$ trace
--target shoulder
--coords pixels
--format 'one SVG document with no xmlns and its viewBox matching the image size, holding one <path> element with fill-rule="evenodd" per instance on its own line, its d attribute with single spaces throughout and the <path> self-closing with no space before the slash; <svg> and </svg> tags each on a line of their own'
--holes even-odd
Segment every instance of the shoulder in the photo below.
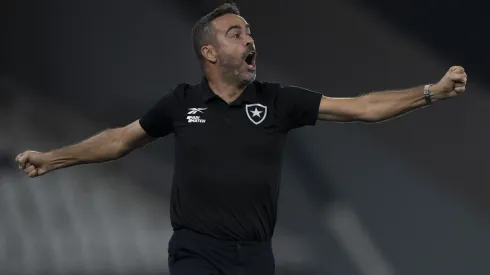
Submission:
<svg viewBox="0 0 490 275">
<path fill-rule="evenodd" d="M 262 94 L 287 96 L 291 94 L 303 94 L 306 92 L 313 92 L 310 90 L 302 87 L 286 84 L 276 82 L 260 81 L 254 81 L 254 85 L 255 85 L 257 91 L 262 93 L 264 93 Z"/>
<path fill-rule="evenodd" d="M 172 93 L 179 97 L 185 97 L 191 94 L 197 92 L 195 91 L 199 90 L 200 85 L 199 84 L 179 83 L 172 89 Z"/>
<path fill-rule="evenodd" d="M 257 80 L 252 83 L 258 95 L 259 95 L 266 98 L 275 98 L 280 92 L 283 87 L 284 86 L 279 83 L 275 82 L 263 81 L 259 81 Z"/>
<path fill-rule="evenodd" d="M 283 87 L 282 84 L 275 82 L 263 81 L 259 81 L 257 80 L 253 82 L 253 85 L 257 88 L 255 89 L 260 90 L 266 92 L 276 92 Z"/>
<path fill-rule="evenodd" d="M 189 100 L 195 97 L 200 94 L 200 84 L 179 83 L 165 93 L 164 92 L 164 97 L 168 97 L 172 98 L 177 101 L 181 102 Z"/>
</svg>

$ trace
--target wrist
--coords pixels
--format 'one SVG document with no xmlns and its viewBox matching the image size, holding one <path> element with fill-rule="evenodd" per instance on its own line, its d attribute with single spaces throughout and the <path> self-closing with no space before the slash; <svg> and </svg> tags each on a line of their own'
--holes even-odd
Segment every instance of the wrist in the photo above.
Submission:
<svg viewBox="0 0 490 275">
<path fill-rule="evenodd" d="M 434 84 L 429 87 L 430 98 L 431 96 L 432 101 L 443 100 L 448 98 L 447 93 L 444 88 L 441 88 L 439 84 Z"/>
<path fill-rule="evenodd" d="M 433 90 L 433 84 L 428 84 L 424 86 L 423 94 L 426 105 L 431 105 L 433 102 L 434 93 Z"/>
<path fill-rule="evenodd" d="M 437 85 L 439 84 L 429 84 L 424 86 L 424 98 L 427 104 L 428 100 L 430 103 L 427 105 L 431 105 L 430 104 L 440 100 L 444 100 L 446 97 L 444 91 Z M 427 93 L 426 91 L 427 89 Z"/>
<path fill-rule="evenodd" d="M 48 170 L 50 171 L 62 168 L 63 168 L 70 165 L 67 165 L 67 163 L 68 159 L 64 158 L 60 158 L 59 154 L 56 153 L 56 151 L 49 151 L 51 152 L 47 152 L 43 153 L 43 156 L 44 162 Z"/>
<path fill-rule="evenodd" d="M 41 157 L 45 166 L 49 169 L 47 170 L 52 170 L 57 169 L 57 165 L 58 167 L 59 163 L 57 163 L 55 156 L 53 152 L 46 152 L 42 153 Z"/>
</svg>

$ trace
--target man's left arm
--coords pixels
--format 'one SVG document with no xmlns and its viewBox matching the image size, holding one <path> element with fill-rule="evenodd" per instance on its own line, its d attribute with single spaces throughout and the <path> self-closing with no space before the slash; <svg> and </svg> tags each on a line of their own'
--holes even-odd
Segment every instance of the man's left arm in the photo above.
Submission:
<svg viewBox="0 0 490 275">
<path fill-rule="evenodd" d="M 428 105 L 427 99 L 432 103 L 453 97 L 465 91 L 467 76 L 463 68 L 458 66 L 455 66 L 450 68 L 441 80 L 436 84 L 430 86 L 428 95 L 424 95 L 424 86 L 416 87 L 407 89 L 381 92 L 375 92 L 352 98 L 332 98 L 323 96 L 321 100 L 318 115 L 318 120 L 338 121 L 347 122 L 352 121 L 373 122 L 377 122 L 399 116 L 408 112 Z"/>
</svg>

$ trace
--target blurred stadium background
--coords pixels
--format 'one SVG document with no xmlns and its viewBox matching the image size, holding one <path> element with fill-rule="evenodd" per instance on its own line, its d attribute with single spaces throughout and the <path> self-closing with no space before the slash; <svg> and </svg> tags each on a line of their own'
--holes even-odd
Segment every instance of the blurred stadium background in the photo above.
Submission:
<svg viewBox="0 0 490 275">
<path fill-rule="evenodd" d="M 484 36 L 490 22 L 481 1 L 427 1 L 339 0 L 269 1 L 236 1 L 251 25 L 259 52 L 259 78 L 307 87 L 331 96 L 352 96 L 374 90 L 401 88 L 437 81 L 451 65 L 462 64 L 468 71 L 470 83 L 464 96 L 381 124 L 351 124 L 321 123 L 316 127 L 304 128 L 291 134 L 285 159 L 278 223 L 274 243 L 278 274 L 429 275 L 490 274 L 490 176 L 488 162 L 490 134 L 490 94 L 488 72 L 490 42 Z M 168 137 L 116 162 L 57 171 L 40 178 L 29 179 L 16 170 L 13 160 L 16 154 L 27 149 L 42 151 L 77 142 L 106 128 L 124 125 L 138 118 L 166 91 L 180 82 L 198 82 L 201 75 L 191 49 L 190 30 L 194 22 L 222 2 L 181 0 L 55 1 L 13 0 L 1 2 L 0 95 L 0 275 L 63 274 L 167 274 L 167 244 L 171 231 L 168 215 L 168 201 L 172 174 L 173 138 Z"/>
</svg>

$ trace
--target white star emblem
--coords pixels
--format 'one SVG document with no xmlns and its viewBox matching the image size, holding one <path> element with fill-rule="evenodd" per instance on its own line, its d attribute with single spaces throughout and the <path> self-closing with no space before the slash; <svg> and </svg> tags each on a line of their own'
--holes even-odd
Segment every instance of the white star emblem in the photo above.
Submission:
<svg viewBox="0 0 490 275">
<path fill-rule="evenodd" d="M 257 103 L 253 104 L 247 104 L 245 110 L 246 114 L 248 118 L 253 124 L 257 125 L 261 123 L 266 119 L 267 113 L 267 106 Z"/>
<path fill-rule="evenodd" d="M 260 114 L 264 111 L 259 111 L 256 107 L 255 110 L 251 111 L 252 115 L 252 117 L 258 116 L 260 119 Z"/>
</svg>

